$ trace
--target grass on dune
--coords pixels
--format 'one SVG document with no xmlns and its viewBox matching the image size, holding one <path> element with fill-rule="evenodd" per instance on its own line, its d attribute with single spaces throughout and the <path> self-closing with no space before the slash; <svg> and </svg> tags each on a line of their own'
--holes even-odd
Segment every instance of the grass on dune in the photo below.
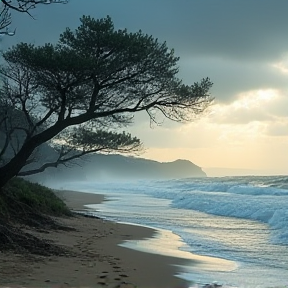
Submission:
<svg viewBox="0 0 288 288">
<path fill-rule="evenodd" d="M 33 183 L 20 178 L 14 178 L 5 185 L 0 192 L 0 251 L 11 250 L 21 253 L 29 253 L 43 255 L 59 254 L 64 253 L 60 248 L 54 245 L 32 235 L 27 230 L 35 230 L 47 231 L 51 229 L 64 230 L 73 230 L 73 228 L 65 227 L 59 223 L 53 216 L 72 216 L 73 214 L 62 200 L 54 194 L 52 190 L 39 184 Z"/>
<path fill-rule="evenodd" d="M 48 215 L 54 216 L 71 215 L 70 211 L 66 205 L 60 198 L 56 196 L 52 190 L 48 188 L 36 183 L 32 183 L 21 178 L 13 178 L 3 189 L 2 193 L 0 193 L 0 215 L 5 218 L 9 216 L 9 219 L 17 218 L 19 211 L 15 210 L 15 206 L 22 206 L 25 213 L 25 207 Z"/>
</svg>

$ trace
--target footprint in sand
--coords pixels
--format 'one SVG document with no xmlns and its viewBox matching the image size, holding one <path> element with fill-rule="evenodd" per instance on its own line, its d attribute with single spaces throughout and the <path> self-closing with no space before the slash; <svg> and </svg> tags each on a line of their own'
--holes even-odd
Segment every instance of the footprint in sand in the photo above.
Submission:
<svg viewBox="0 0 288 288">
<path fill-rule="evenodd" d="M 107 278 L 107 275 L 102 275 L 98 277 L 102 279 Z"/>
<path fill-rule="evenodd" d="M 124 277 L 129 277 L 129 276 L 125 274 L 121 274 L 118 276 L 122 277 L 126 278 Z"/>
<path fill-rule="evenodd" d="M 114 288 L 136 288 L 137 286 L 132 283 L 129 283 L 123 282 L 121 283 Z"/>
</svg>

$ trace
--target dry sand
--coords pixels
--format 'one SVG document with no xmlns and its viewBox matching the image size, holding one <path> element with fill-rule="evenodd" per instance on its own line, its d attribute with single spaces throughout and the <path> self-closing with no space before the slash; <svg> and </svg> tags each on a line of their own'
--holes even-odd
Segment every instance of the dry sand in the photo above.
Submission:
<svg viewBox="0 0 288 288">
<path fill-rule="evenodd" d="M 71 218 L 58 218 L 60 222 L 77 230 L 73 231 L 52 231 L 48 233 L 32 232 L 37 236 L 50 240 L 68 249 L 70 255 L 64 256 L 52 256 L 46 257 L 17 255 L 10 253 L 0 253 L 0 287 L 11 287 L 89 287 L 154 288 L 173 288 L 188 287 L 188 282 L 174 276 L 178 271 L 174 265 L 181 265 L 188 264 L 183 259 L 146 253 L 118 246 L 122 241 L 150 238 L 155 234 L 155 230 L 144 227 L 116 223 L 96 218 L 90 218 L 79 215 Z M 85 204 L 97 204 L 104 200 L 104 195 L 65 191 L 56 192 L 61 196 L 72 210 L 83 210 Z"/>
</svg>

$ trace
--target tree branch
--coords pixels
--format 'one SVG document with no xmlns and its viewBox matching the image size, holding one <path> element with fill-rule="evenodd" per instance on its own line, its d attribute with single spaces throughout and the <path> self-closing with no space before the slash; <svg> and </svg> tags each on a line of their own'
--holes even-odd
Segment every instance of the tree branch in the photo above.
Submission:
<svg viewBox="0 0 288 288">
<path fill-rule="evenodd" d="M 95 149 L 88 150 L 84 150 L 77 154 L 75 154 L 66 158 L 59 157 L 56 161 L 52 162 L 48 162 L 44 164 L 40 167 L 36 169 L 33 169 L 25 171 L 19 172 L 17 176 L 27 176 L 37 174 L 43 172 L 48 168 L 56 168 L 61 165 L 67 166 L 66 165 L 66 163 L 70 162 L 71 164 L 71 161 L 82 157 L 86 155 L 95 153 L 100 152 L 104 152 L 109 153 L 113 151 L 113 152 L 130 153 L 134 151 L 136 149 L 138 150 L 136 146 L 128 149 L 127 148 L 120 149 L 122 148 L 116 149 L 112 149 L 107 146 L 108 147 L 103 147 Z M 64 156 L 67 154 L 63 155 L 65 154 L 61 155 Z"/>
<path fill-rule="evenodd" d="M 9 32 L 8 28 L 11 24 L 12 22 L 10 10 L 16 11 L 20 13 L 25 13 L 29 15 L 30 17 L 34 19 L 32 15 L 29 11 L 35 8 L 36 8 L 37 5 L 42 4 L 46 5 L 53 4 L 66 4 L 70 1 L 68 0 L 14 0 L 16 1 L 8 0 L 1 0 L 2 5 L 3 7 L 0 13 L 0 30 L 2 30 L 6 29 L 6 31 L 0 31 L 0 35 L 6 35 L 11 36 L 15 35 L 16 31 L 16 28 L 13 32 Z"/>
<path fill-rule="evenodd" d="M 66 4 L 70 1 L 68 0 L 32 0 L 28 1 L 24 0 L 17 0 L 18 5 L 15 5 L 11 4 L 11 1 L 1 0 L 1 1 L 4 5 L 10 9 L 23 13 L 27 13 L 33 18 L 28 12 L 30 9 L 34 9 L 38 4 L 43 4 L 48 5 L 53 3 L 58 4 Z"/>
</svg>

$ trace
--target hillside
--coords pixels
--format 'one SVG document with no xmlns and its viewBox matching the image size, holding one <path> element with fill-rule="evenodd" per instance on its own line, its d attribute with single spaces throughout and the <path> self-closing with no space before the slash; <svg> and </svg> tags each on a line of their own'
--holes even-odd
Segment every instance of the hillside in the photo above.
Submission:
<svg viewBox="0 0 288 288">
<path fill-rule="evenodd" d="M 178 160 L 171 162 L 163 162 L 163 163 L 151 160 L 141 158 L 129 157 L 118 155 L 103 155 L 100 154 L 91 156 L 89 163 L 85 163 L 84 169 L 88 168 L 90 171 L 85 174 L 89 177 L 106 178 L 111 177 L 115 178 L 136 179 L 167 179 L 176 178 L 199 177 L 205 177 L 206 175 L 200 167 L 187 160 Z"/>
<path fill-rule="evenodd" d="M 151 160 L 140 158 L 130 157 L 119 155 L 111 155 L 95 154 L 87 157 L 83 160 L 78 160 L 76 165 L 69 168 L 61 166 L 58 169 L 52 168 L 47 169 L 46 172 L 32 176 L 33 177 L 29 179 L 43 182 L 51 180 L 61 181 L 70 180 L 82 181 L 89 180 L 99 180 L 99 181 L 112 179 L 117 180 L 126 179 L 124 180 L 143 179 L 168 179 L 194 177 L 207 177 L 200 167 L 187 160 L 177 160 L 173 162 L 169 162 L 163 163 Z"/>
</svg>

